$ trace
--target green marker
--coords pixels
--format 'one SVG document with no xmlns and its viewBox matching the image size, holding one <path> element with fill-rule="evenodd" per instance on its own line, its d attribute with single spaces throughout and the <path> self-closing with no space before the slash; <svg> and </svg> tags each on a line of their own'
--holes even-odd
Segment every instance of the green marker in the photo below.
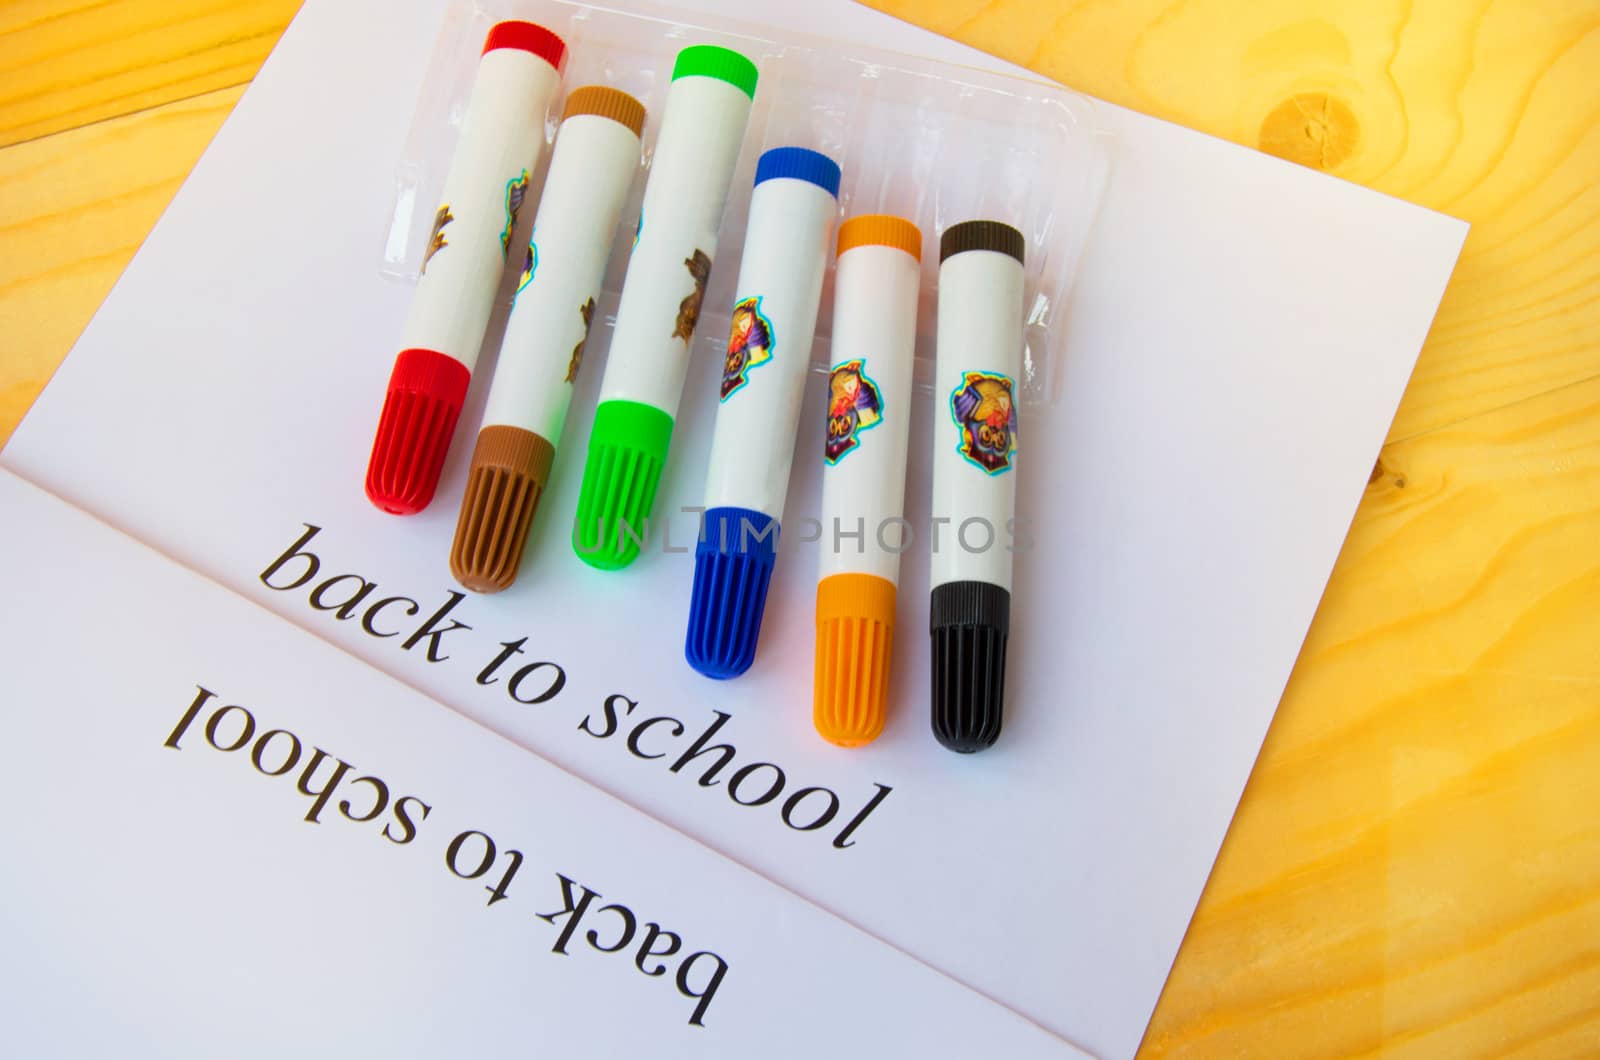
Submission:
<svg viewBox="0 0 1600 1060">
<path fill-rule="evenodd" d="M 644 197 L 639 235 L 629 262 L 592 431 L 573 531 L 574 550 L 589 565 L 611 571 L 631 564 L 649 536 L 649 518 L 666 459 L 703 297 L 710 277 L 724 204 L 736 167 L 758 77 L 756 65 L 741 54 L 718 46 L 698 45 L 684 49 L 677 57 Z"/>
</svg>

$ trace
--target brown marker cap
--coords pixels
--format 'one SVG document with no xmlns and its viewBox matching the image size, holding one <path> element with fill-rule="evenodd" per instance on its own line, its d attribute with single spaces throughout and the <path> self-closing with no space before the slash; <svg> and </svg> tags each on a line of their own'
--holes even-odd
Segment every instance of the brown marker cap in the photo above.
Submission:
<svg viewBox="0 0 1600 1060">
<path fill-rule="evenodd" d="M 491 593 L 507 589 L 516 578 L 538 502 L 548 478 L 555 451 L 549 440 L 522 428 L 494 425 L 483 428 L 477 439 L 450 557 L 451 571 L 460 584 L 474 592 Z"/>
<path fill-rule="evenodd" d="M 576 88 L 568 95 L 563 115 L 563 121 L 578 115 L 595 115 L 613 120 L 627 127 L 637 136 L 641 136 L 646 114 L 645 108 L 641 102 L 627 93 L 607 86 L 592 85 Z"/>
<path fill-rule="evenodd" d="M 1025 265 L 1025 239 L 1021 232 L 1012 226 L 993 220 L 973 220 L 956 224 L 945 230 L 940 241 L 940 263 L 953 255 L 972 250 L 994 251 L 1008 255 Z"/>
</svg>

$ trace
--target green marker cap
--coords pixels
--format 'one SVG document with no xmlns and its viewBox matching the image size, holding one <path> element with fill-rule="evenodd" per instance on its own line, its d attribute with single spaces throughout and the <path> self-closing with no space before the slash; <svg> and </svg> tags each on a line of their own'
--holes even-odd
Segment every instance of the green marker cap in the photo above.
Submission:
<svg viewBox="0 0 1600 1060">
<path fill-rule="evenodd" d="M 650 535 L 649 519 L 669 448 L 674 419 L 652 405 L 614 399 L 597 405 L 573 528 L 572 543 L 578 557 L 594 568 L 616 571 L 631 564 Z"/>
<path fill-rule="evenodd" d="M 720 46 L 702 44 L 684 48 L 677 56 L 671 80 L 692 76 L 703 76 L 718 79 L 733 85 L 753 99 L 758 81 L 758 71 L 755 63 L 742 54 Z"/>
</svg>

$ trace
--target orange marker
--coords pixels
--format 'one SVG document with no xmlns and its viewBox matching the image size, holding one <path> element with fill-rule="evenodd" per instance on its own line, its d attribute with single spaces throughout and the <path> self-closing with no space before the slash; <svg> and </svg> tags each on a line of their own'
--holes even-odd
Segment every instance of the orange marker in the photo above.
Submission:
<svg viewBox="0 0 1600 1060">
<path fill-rule="evenodd" d="M 831 361 L 826 412 L 814 689 L 814 724 L 823 738 L 842 746 L 858 746 L 876 739 L 886 723 L 900 555 L 912 542 L 903 511 L 922 239 L 917 226 L 897 216 L 867 215 L 849 219 L 839 228 Z"/>
</svg>

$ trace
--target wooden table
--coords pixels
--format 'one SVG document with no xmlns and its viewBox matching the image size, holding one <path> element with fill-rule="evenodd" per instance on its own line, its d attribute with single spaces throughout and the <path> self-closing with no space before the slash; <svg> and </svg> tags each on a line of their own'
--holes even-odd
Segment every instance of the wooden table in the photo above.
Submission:
<svg viewBox="0 0 1600 1060">
<path fill-rule="evenodd" d="M 1437 1056 L 1600 1056 L 1600 0 L 874 0 L 885 9 L 1027 65 L 1088 93 L 1279 154 L 1472 221 L 1474 229 L 1145 1042 L 1145 1054 L 1299 1057 L 1371 1052 Z M 5 0 L 0 22 L 0 439 L 13 428 L 122 270 L 298 6 L 297 0 Z"/>
</svg>

